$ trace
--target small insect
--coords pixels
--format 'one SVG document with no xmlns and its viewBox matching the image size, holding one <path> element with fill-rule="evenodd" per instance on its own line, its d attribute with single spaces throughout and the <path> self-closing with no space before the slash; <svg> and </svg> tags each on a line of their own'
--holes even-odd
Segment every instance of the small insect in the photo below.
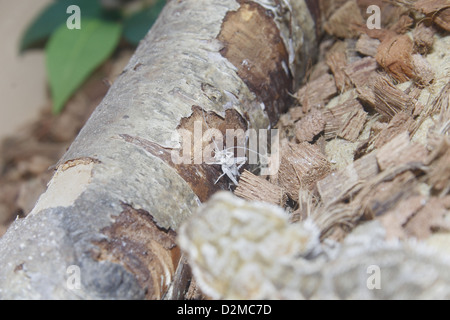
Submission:
<svg viewBox="0 0 450 320">
<path fill-rule="evenodd" d="M 214 151 L 214 161 L 205 163 L 210 164 L 217 164 L 221 165 L 222 173 L 215 182 L 215 185 L 225 174 L 235 185 L 239 185 L 235 177 L 241 176 L 239 171 L 246 162 L 248 157 L 235 157 L 234 152 L 229 150 L 234 148 L 225 148 L 222 150 L 218 149 L 216 143 L 216 148 Z"/>
<path fill-rule="evenodd" d="M 214 138 L 212 138 L 214 145 L 214 156 L 211 161 L 205 162 L 207 164 L 211 165 L 215 164 L 217 165 L 221 165 L 222 174 L 218 177 L 214 184 L 216 184 L 225 175 L 232 181 L 234 185 L 238 185 L 237 177 L 241 176 L 239 170 L 245 165 L 248 159 L 244 156 L 235 156 L 234 149 L 242 149 L 246 151 L 253 152 L 261 156 L 258 152 L 249 149 L 241 146 L 237 146 L 220 149 L 217 144 Z M 204 121 L 208 129 L 210 129 L 207 123 L 204 111 L 202 109 Z"/>
</svg>

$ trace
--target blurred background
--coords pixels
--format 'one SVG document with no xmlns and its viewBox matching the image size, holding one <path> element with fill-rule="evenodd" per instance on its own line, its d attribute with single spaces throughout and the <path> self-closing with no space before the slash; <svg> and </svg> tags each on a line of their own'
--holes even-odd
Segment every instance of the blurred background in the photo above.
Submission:
<svg viewBox="0 0 450 320">
<path fill-rule="evenodd" d="M 0 237 L 4 233 L 11 222 L 18 217 L 24 217 L 31 211 L 40 195 L 44 192 L 53 172 L 52 168 L 68 148 L 95 108 L 101 101 L 118 75 L 122 72 L 140 41 L 148 32 L 165 4 L 164 0 L 0 0 L 0 33 L 3 43 L 0 53 L 0 95 L 2 99 L 0 105 Z M 66 10 L 72 5 L 77 5 L 80 13 Z M 68 20 L 73 27 L 78 18 L 81 28 L 69 28 Z"/>
<path fill-rule="evenodd" d="M 0 74 L 0 97 L 2 97 L 2 101 L 0 105 L 0 139 L 18 130 L 28 122 L 37 117 L 40 109 L 44 104 L 46 100 L 46 76 L 44 60 L 44 52 L 40 50 L 29 51 L 22 55 L 19 55 L 19 47 L 22 35 L 25 31 L 32 19 L 52 1 L 50 0 L 18 0 L 14 1 L 8 0 L 0 0 L 0 34 L 3 44 L 0 53 L 0 62 L 2 66 Z"/>
</svg>

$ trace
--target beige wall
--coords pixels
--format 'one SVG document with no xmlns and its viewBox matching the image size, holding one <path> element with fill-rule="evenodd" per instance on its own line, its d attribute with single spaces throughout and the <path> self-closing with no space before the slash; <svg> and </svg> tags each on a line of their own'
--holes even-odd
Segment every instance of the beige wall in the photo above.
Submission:
<svg viewBox="0 0 450 320">
<path fill-rule="evenodd" d="M 27 26 L 31 21 L 51 0 L 0 0 L 0 37 L 1 41 L 0 56 L 0 139 L 6 135 L 13 133 L 31 121 L 36 117 L 46 101 L 46 79 L 44 55 L 42 50 L 35 50 L 27 52 L 21 56 L 18 55 L 18 51 L 20 38 Z"/>
</svg>

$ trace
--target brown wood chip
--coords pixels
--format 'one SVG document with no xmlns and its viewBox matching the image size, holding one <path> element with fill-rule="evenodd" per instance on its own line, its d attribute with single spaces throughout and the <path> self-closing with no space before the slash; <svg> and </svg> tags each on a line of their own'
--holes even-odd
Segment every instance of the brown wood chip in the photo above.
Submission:
<svg viewBox="0 0 450 320">
<path fill-rule="evenodd" d="M 385 170 L 390 167 L 393 167 L 413 162 L 424 163 L 425 160 L 428 154 L 428 152 L 425 146 L 421 144 L 417 143 L 411 143 L 407 132 L 404 132 L 394 137 L 387 143 L 383 147 L 378 150 L 377 155 L 377 159 L 379 166 L 381 170 Z"/>
<path fill-rule="evenodd" d="M 384 127 L 379 133 L 375 141 L 375 148 L 380 148 L 390 141 L 395 137 L 400 134 L 404 132 L 408 135 L 408 142 L 409 140 L 409 134 L 413 128 L 414 122 L 411 116 L 404 112 L 400 112 L 393 117 L 387 126 Z"/>
<path fill-rule="evenodd" d="M 298 144 L 289 143 L 282 147 L 282 152 L 280 168 L 278 174 L 278 184 L 284 189 L 291 199 L 296 200 L 298 199 L 300 189 L 305 189 L 310 190 L 314 187 L 315 182 L 323 178 L 331 171 L 330 164 L 317 146 L 305 142 Z"/>
<path fill-rule="evenodd" d="M 402 111 L 409 110 L 414 110 L 415 104 L 416 102 L 409 96 L 402 91 L 397 88 L 393 83 L 387 76 L 380 75 L 375 78 L 373 85 L 373 90 L 375 98 L 375 102 L 374 107 L 377 111 L 388 119 L 390 119 L 398 113 Z"/>
<path fill-rule="evenodd" d="M 324 117 L 326 122 L 325 129 L 325 139 L 332 139 L 338 136 L 350 141 L 355 141 L 359 135 L 360 131 L 361 131 L 366 120 L 367 113 L 363 109 L 361 103 L 356 99 L 349 99 L 343 103 L 329 109 L 324 112 Z"/>
<path fill-rule="evenodd" d="M 281 187 L 273 184 L 270 182 L 245 170 L 242 174 L 240 179 L 239 184 L 234 193 L 238 196 L 245 199 L 252 201 L 261 201 L 281 206 L 283 207 L 287 199 L 287 198 Z"/>
<path fill-rule="evenodd" d="M 314 109 L 304 117 L 298 121 L 295 125 L 295 131 L 296 137 L 299 142 L 305 142 L 303 141 L 311 142 L 318 134 L 324 130 L 325 126 L 325 121 L 321 110 Z"/>
<path fill-rule="evenodd" d="M 413 42 L 408 35 L 396 35 L 398 36 L 389 37 L 383 40 L 378 48 L 376 59 L 379 64 L 399 82 L 404 82 L 414 77 L 412 58 L 413 48 Z"/>
<path fill-rule="evenodd" d="M 374 177 L 379 172 L 378 165 L 376 160 L 375 153 L 371 153 L 351 163 L 344 168 L 327 176 L 323 179 L 317 182 L 317 188 L 323 202 L 326 204 L 334 202 L 347 196 L 350 191 L 359 183 Z"/>
<path fill-rule="evenodd" d="M 324 24 L 324 28 L 327 33 L 341 38 L 352 38 L 358 36 L 359 32 L 357 31 L 355 27 L 364 24 L 364 20 L 362 16 L 356 1 L 348 1 L 331 15 L 327 22 Z"/>
<path fill-rule="evenodd" d="M 309 111 L 312 107 L 324 107 L 327 102 L 334 96 L 338 93 L 333 76 L 329 74 L 324 74 L 324 75 L 315 80 L 308 83 L 304 86 L 298 90 L 295 96 L 303 107 L 303 111 L 305 112 Z"/>
<path fill-rule="evenodd" d="M 381 43 L 380 40 L 369 37 L 369 36 L 365 33 L 361 35 L 356 44 L 356 50 L 360 53 L 366 56 L 368 56 L 375 57 L 377 53 L 378 47 Z"/>
<path fill-rule="evenodd" d="M 375 59 L 371 57 L 365 57 L 354 62 L 347 66 L 344 70 L 345 73 L 351 81 L 356 87 L 361 87 L 368 83 L 371 77 L 375 74 L 374 71 L 378 69 L 378 65 Z"/>
</svg>

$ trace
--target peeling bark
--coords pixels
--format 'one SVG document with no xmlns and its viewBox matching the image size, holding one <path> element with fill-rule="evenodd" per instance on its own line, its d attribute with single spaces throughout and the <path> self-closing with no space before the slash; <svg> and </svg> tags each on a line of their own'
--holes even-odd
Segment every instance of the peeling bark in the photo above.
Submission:
<svg viewBox="0 0 450 320">
<path fill-rule="evenodd" d="M 229 128 L 268 128 L 276 122 L 279 113 L 287 108 L 289 96 L 302 79 L 308 62 L 313 59 L 316 48 L 316 26 L 308 8 L 318 8 L 314 1 L 244 0 L 173 0 L 168 2 L 161 15 L 107 95 L 97 108 L 68 151 L 59 162 L 53 179 L 29 216 L 14 223 L 0 241 L 0 298 L 63 299 L 100 299 L 183 298 L 187 272 L 174 241 L 174 236 L 180 225 L 202 201 L 206 201 L 216 190 L 228 188 L 227 180 L 215 182 L 221 172 L 217 166 L 204 164 L 179 166 L 171 163 L 170 150 L 176 150 L 181 143 L 173 135 L 178 128 L 189 128 L 191 119 L 207 119 L 222 132 Z M 69 272 L 68 266 L 79 267 L 81 288 L 73 288 L 69 285 L 76 275 Z M 172 286 L 176 274 L 176 287 Z"/>
</svg>

